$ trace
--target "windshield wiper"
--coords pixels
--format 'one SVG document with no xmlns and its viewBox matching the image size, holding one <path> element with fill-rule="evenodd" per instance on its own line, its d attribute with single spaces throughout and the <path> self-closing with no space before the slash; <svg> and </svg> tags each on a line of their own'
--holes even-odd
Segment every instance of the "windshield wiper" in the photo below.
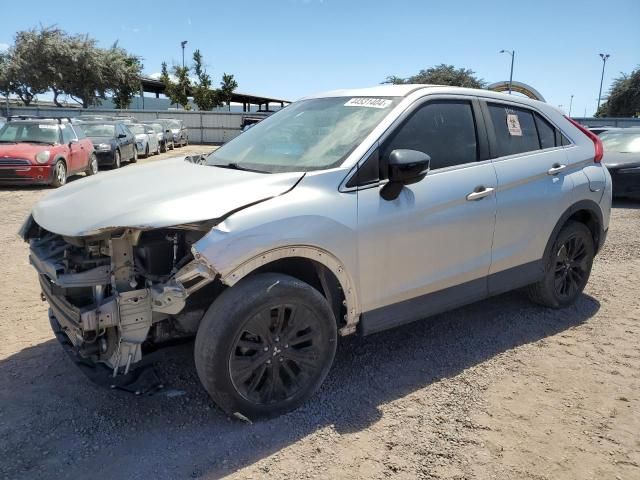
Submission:
<svg viewBox="0 0 640 480">
<path fill-rule="evenodd" d="M 21 142 L 26 143 L 44 144 L 51 145 L 55 145 L 53 144 L 55 143 L 51 142 L 36 140 L 24 140 Z"/>
<path fill-rule="evenodd" d="M 211 164 L 211 166 L 236 170 L 253 172 L 260 173 L 271 173 L 266 171 L 248 168 L 243 166 L 241 166 L 237 163 L 233 162 L 231 162 L 227 164 Z"/>
<path fill-rule="evenodd" d="M 0 144 L 1 143 L 16 144 L 17 143 L 16 141 L 6 140 L 0 140 Z"/>
</svg>

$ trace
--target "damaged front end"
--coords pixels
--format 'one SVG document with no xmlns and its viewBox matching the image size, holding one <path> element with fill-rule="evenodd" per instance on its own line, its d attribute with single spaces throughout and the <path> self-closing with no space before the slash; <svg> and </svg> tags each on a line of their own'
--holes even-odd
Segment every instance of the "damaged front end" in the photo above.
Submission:
<svg viewBox="0 0 640 480">
<path fill-rule="evenodd" d="M 43 299 L 49 303 L 51 323 L 55 333 L 85 363 L 106 365 L 114 378 L 120 374 L 128 374 L 132 366 L 140 362 L 146 350 L 152 350 L 162 343 L 193 336 L 202 317 L 211 300 L 224 288 L 216 273 L 206 261 L 192 252 L 192 245 L 210 229 L 197 224 L 150 230 L 124 228 L 107 230 L 94 235 L 79 237 L 65 237 L 43 229 L 30 217 L 19 233 L 30 245 L 30 262 L 38 272 Z"/>
</svg>

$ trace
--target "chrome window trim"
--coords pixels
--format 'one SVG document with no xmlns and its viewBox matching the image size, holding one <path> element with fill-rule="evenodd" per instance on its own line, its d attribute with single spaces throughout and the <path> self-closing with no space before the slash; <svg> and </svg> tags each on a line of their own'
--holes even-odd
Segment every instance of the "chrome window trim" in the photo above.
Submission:
<svg viewBox="0 0 640 480">
<path fill-rule="evenodd" d="M 367 185 L 360 187 L 346 187 L 346 185 L 356 173 L 359 166 L 364 163 L 380 144 L 384 143 L 387 139 L 400 124 L 419 107 L 432 101 L 443 100 L 466 100 L 470 102 L 473 109 L 473 100 L 477 98 L 476 96 L 467 94 L 429 93 L 426 89 L 426 93 L 412 100 L 403 111 L 399 113 L 389 126 L 383 131 L 366 152 L 358 160 L 351 168 L 346 176 L 340 184 L 337 190 L 343 193 L 376 187 L 388 183 L 386 179 Z M 441 172 L 446 172 L 481 164 L 492 161 L 489 159 L 485 160 L 466 163 L 432 170 L 426 175 L 432 175 Z M 476 138 L 478 135 L 476 119 Z M 475 118 L 475 109 L 473 112 Z"/>
</svg>

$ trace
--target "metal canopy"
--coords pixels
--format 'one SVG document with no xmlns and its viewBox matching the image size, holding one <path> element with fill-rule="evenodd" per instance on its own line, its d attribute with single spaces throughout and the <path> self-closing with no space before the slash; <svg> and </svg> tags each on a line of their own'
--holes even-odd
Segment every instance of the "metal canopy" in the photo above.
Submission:
<svg viewBox="0 0 640 480">
<path fill-rule="evenodd" d="M 260 109 L 269 110 L 269 104 L 271 103 L 280 104 L 281 108 L 290 103 L 292 101 L 283 99 L 271 97 L 267 97 L 237 92 L 233 92 L 230 102 L 243 104 L 243 110 L 246 111 L 248 105 L 257 105 Z M 161 80 L 145 77 L 140 77 L 143 92 L 154 93 L 158 99 L 160 93 L 164 93 L 165 87 Z M 191 95 L 190 90 L 186 94 Z M 260 107 L 264 105 L 264 109 Z"/>
</svg>

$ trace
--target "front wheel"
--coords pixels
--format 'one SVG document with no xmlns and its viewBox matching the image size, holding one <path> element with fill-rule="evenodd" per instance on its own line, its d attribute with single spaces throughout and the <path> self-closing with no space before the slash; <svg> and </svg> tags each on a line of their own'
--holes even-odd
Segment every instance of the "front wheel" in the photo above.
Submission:
<svg viewBox="0 0 640 480">
<path fill-rule="evenodd" d="M 114 159 L 113 168 L 117 169 L 121 167 L 121 157 L 120 150 L 116 150 L 114 155 Z"/>
<path fill-rule="evenodd" d="M 585 287 L 589 278 L 595 253 L 594 241 L 590 230 L 582 223 L 571 221 L 561 229 L 549 253 L 549 258 L 545 259 L 545 277 L 537 283 L 530 286 L 528 293 L 532 301 L 551 308 L 561 308 L 566 307 L 574 303 Z"/>
<path fill-rule="evenodd" d="M 214 302 L 203 318 L 198 330 L 195 343 L 195 364 L 199 378 L 214 401 L 228 414 L 239 413 L 250 419 L 275 416 L 296 409 L 317 390 L 327 375 L 335 356 L 337 333 L 336 322 L 328 302 L 317 290 L 302 281 L 286 275 L 265 273 L 250 276 L 222 293 Z"/>
<path fill-rule="evenodd" d="M 99 169 L 97 157 L 95 153 L 92 153 L 89 159 L 89 163 L 87 167 L 86 174 L 88 176 L 94 175 L 97 174 Z"/>
<path fill-rule="evenodd" d="M 130 160 L 130 163 L 136 163 L 138 159 L 138 152 L 136 147 L 134 147 L 133 150 L 133 156 Z M 147 144 L 146 153 L 147 158 L 148 156 L 148 146 Z"/>
<path fill-rule="evenodd" d="M 67 178 L 67 171 L 65 162 L 62 160 L 58 160 L 55 164 L 53 168 L 53 176 L 51 184 L 54 188 L 60 187 L 66 184 Z"/>
</svg>

